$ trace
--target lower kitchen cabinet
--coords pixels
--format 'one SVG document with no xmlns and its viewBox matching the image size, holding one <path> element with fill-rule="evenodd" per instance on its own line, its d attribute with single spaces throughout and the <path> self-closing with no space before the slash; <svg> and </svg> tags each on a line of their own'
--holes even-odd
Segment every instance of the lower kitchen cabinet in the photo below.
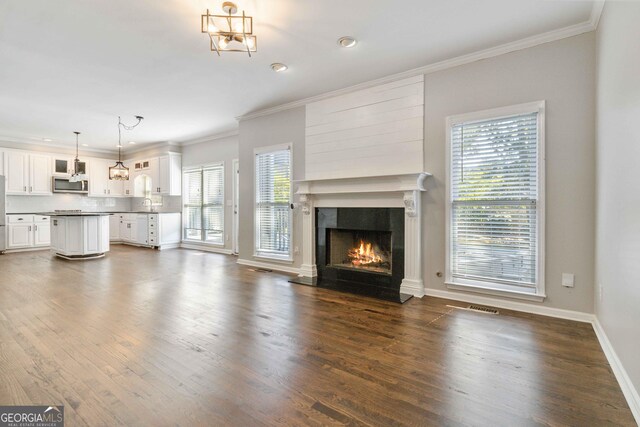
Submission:
<svg viewBox="0 0 640 427">
<path fill-rule="evenodd" d="M 50 246 L 50 225 L 49 216 L 9 214 L 7 217 L 7 240 L 6 245 L 7 249 L 24 249 L 46 247 Z"/>
<path fill-rule="evenodd" d="M 181 213 L 123 213 L 115 215 L 116 219 L 112 220 L 112 227 L 117 227 L 117 236 L 115 231 L 110 233 L 112 242 L 121 242 L 127 244 L 160 248 L 175 247 L 180 243 L 181 237 Z"/>
</svg>

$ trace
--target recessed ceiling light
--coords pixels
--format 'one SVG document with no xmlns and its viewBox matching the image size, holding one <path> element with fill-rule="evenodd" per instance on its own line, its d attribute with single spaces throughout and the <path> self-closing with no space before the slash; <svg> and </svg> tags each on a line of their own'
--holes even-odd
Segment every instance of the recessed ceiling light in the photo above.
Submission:
<svg viewBox="0 0 640 427">
<path fill-rule="evenodd" d="M 271 65 L 271 69 L 276 72 L 282 72 L 287 70 L 288 68 L 288 66 L 282 63 L 272 63 Z"/>
<path fill-rule="evenodd" d="M 116 148 L 122 148 L 122 145 L 118 144 L 117 146 L 116 144 Z"/>
<path fill-rule="evenodd" d="M 81 144 L 83 147 L 87 147 L 90 145 L 88 144 L 85 143 Z"/>
<path fill-rule="evenodd" d="M 351 48 L 357 45 L 357 40 L 354 38 L 350 36 L 343 36 L 338 39 L 338 45 L 345 48 Z"/>
<path fill-rule="evenodd" d="M 52 142 L 53 140 L 49 138 L 43 138 L 43 141 L 46 142 Z"/>
<path fill-rule="evenodd" d="M 136 142 L 134 141 L 129 141 L 129 144 L 136 144 Z"/>
</svg>

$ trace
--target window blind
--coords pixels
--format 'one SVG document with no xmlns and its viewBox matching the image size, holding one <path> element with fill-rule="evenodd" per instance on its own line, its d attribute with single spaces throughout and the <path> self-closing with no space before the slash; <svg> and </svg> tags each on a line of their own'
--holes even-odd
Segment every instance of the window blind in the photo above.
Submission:
<svg viewBox="0 0 640 427">
<path fill-rule="evenodd" d="M 185 190 L 184 201 L 184 208 L 185 224 L 184 235 L 186 240 L 199 240 L 209 243 L 224 244 L 224 169 L 222 165 L 216 165 L 189 170 L 184 173 Z"/>
<path fill-rule="evenodd" d="M 457 124 L 451 127 L 451 185 L 450 276 L 454 282 L 496 285 L 522 290 L 535 290 L 537 284 L 538 258 L 538 141 L 538 112 L 488 120 Z"/>
<path fill-rule="evenodd" d="M 283 257 L 290 258 L 291 226 L 292 220 L 290 207 L 291 199 L 291 157 L 289 148 L 268 152 L 255 154 L 255 189 L 256 225 L 256 254 L 264 256 Z"/>
</svg>

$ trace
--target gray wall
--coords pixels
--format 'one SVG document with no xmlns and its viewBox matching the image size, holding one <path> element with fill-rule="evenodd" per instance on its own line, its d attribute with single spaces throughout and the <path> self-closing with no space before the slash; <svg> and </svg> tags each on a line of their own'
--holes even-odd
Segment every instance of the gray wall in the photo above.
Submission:
<svg viewBox="0 0 640 427">
<path fill-rule="evenodd" d="M 431 74 L 425 75 L 425 170 L 433 174 L 428 183 L 428 193 L 424 195 L 423 222 L 425 254 L 425 285 L 429 288 L 445 290 L 444 279 L 436 277 L 436 272 L 445 272 L 445 198 L 446 162 L 445 158 L 446 130 L 445 121 L 447 116 L 542 100 L 546 101 L 546 294 L 545 306 L 593 313 L 594 261 L 594 195 L 595 173 L 594 104 L 595 34 L 588 33 Z M 561 287 L 561 272 L 574 273 L 576 278 L 575 289 Z"/>
<path fill-rule="evenodd" d="M 182 147 L 182 168 L 224 162 L 225 198 L 224 224 L 225 228 L 225 249 L 232 249 L 233 205 L 233 160 L 238 158 L 239 145 L 237 136 L 230 136 L 232 137 L 222 138 Z"/>
<path fill-rule="evenodd" d="M 266 116 L 241 121 L 239 125 L 240 139 L 240 228 L 239 233 L 240 259 L 262 261 L 253 257 L 254 251 L 254 152 L 256 148 L 275 145 L 292 144 L 293 168 L 293 180 L 303 180 L 304 176 L 305 107 L 300 107 Z M 294 210 L 293 243 L 294 248 L 301 248 L 301 212 Z M 293 253 L 294 263 L 285 265 L 297 268 L 301 265 L 301 253 Z"/>
<path fill-rule="evenodd" d="M 638 160 L 640 156 L 640 78 L 638 74 L 640 67 L 640 3 L 628 2 L 607 2 L 599 26 L 597 37 L 598 54 L 597 69 L 597 215 L 596 266 L 598 287 L 596 287 L 596 314 L 610 341 L 636 389 L 640 390 L 640 289 L 640 181 L 638 177 Z"/>
<path fill-rule="evenodd" d="M 595 75 L 595 34 L 589 33 L 431 74 L 425 75 L 425 170 L 435 175 L 428 181 L 429 192 L 425 194 L 423 211 L 425 284 L 428 288 L 447 290 L 442 279 L 435 274 L 445 270 L 445 120 L 446 116 L 546 99 L 546 149 L 547 153 L 546 186 L 546 289 L 548 297 L 543 304 L 552 307 L 593 313 L 594 275 L 594 229 L 595 141 L 594 133 Z M 304 151 L 305 117 L 304 107 L 240 122 L 241 204 L 240 258 L 253 259 L 253 150 L 258 147 L 290 142 L 294 143 L 294 180 L 304 178 Z M 561 287 L 561 272 L 576 274 L 576 285 L 573 289 Z M 301 224 L 296 213 L 294 233 L 294 246 L 301 246 Z M 300 266 L 300 256 L 296 253 L 294 266 Z"/>
</svg>

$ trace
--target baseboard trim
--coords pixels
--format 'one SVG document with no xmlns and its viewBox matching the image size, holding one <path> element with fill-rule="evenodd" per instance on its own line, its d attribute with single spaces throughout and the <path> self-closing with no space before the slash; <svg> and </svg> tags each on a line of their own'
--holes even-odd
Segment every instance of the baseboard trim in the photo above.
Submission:
<svg viewBox="0 0 640 427">
<path fill-rule="evenodd" d="M 430 296 L 490 306 L 517 311 L 570 320 L 588 323 L 593 323 L 594 319 L 594 315 L 589 313 L 553 308 L 541 305 L 537 305 L 514 301 L 509 301 L 501 299 L 484 296 L 425 288 L 425 296 Z"/>
<path fill-rule="evenodd" d="M 233 251 L 230 249 L 221 248 L 217 247 L 202 245 L 187 243 L 183 242 L 179 244 L 179 247 L 185 249 L 198 250 L 207 252 L 223 254 L 228 255 L 232 255 Z"/>
<path fill-rule="evenodd" d="M 4 253 L 8 254 L 13 253 L 27 252 L 38 251 L 48 250 L 52 249 L 49 246 L 45 247 L 36 247 L 24 248 L 6 249 L 5 248 Z"/>
<path fill-rule="evenodd" d="M 253 267 L 273 270 L 287 273 L 291 273 L 299 275 L 301 269 L 289 266 L 273 263 L 263 262 L 244 259 L 238 259 L 237 264 Z"/>
<path fill-rule="evenodd" d="M 596 335 L 608 361 L 624 395 L 632 413 L 636 421 L 640 426 L 640 395 L 634 386 L 617 354 L 614 349 L 597 317 L 595 317 L 593 323 L 593 327 Z"/>
</svg>

